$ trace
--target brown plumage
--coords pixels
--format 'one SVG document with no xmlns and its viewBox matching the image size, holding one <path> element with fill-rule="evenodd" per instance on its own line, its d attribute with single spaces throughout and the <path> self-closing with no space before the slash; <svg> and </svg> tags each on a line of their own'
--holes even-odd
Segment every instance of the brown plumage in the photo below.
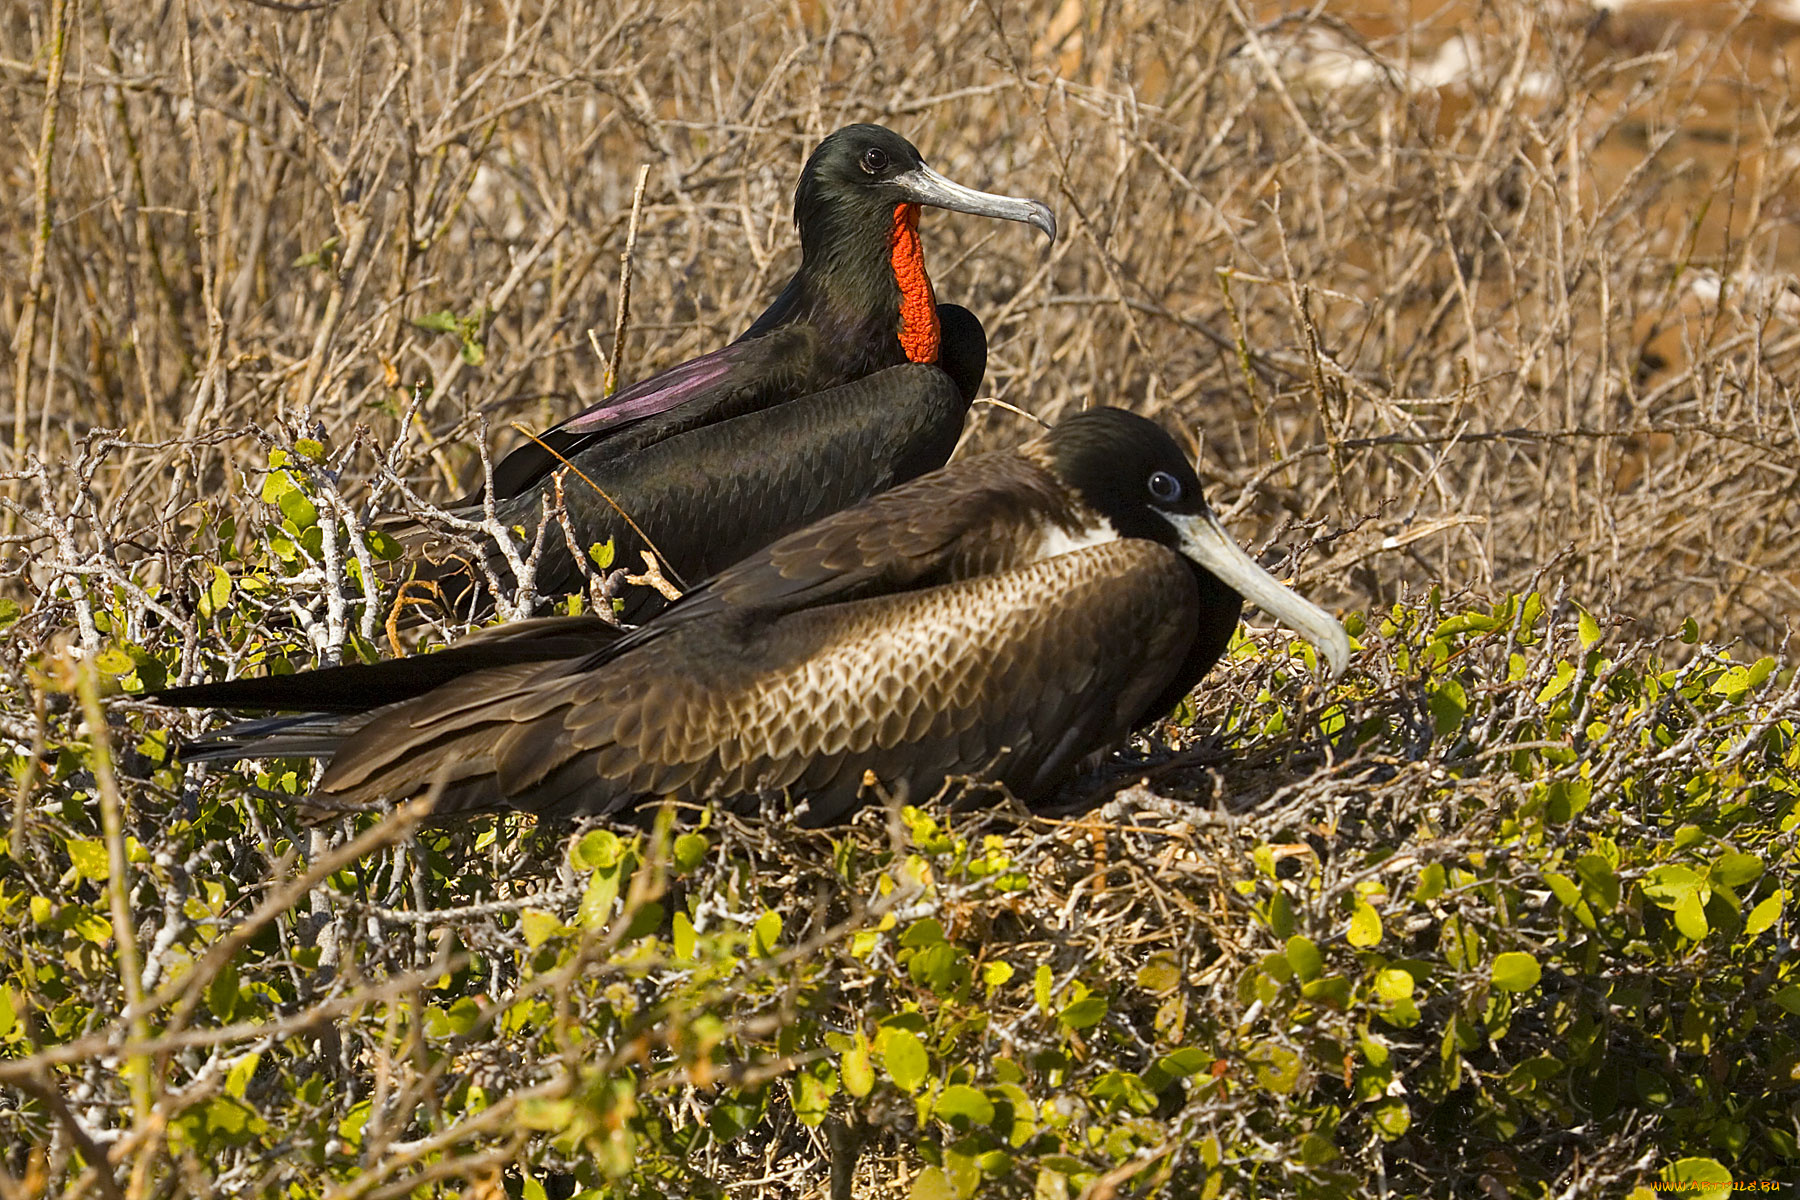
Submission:
<svg viewBox="0 0 1800 1200">
<path fill-rule="evenodd" d="M 513 635 L 523 660 L 481 669 L 360 714 L 252 726 L 250 740 L 227 730 L 229 753 L 331 752 L 312 803 L 325 812 L 438 793 L 437 813 L 517 808 L 552 817 L 623 812 L 662 796 L 743 807 L 769 795 L 791 797 L 809 824 L 836 821 L 866 799 L 871 776 L 889 793 L 921 799 L 955 776 L 994 780 L 1028 802 L 1045 798 L 1079 760 L 1169 710 L 1224 650 L 1246 593 L 1315 640 L 1339 671 L 1349 648 L 1337 623 L 1273 581 L 1224 537 L 1200 496 L 1199 482 L 1171 440 L 1149 421 L 1106 408 L 1074 417 L 1018 451 L 984 456 L 936 472 L 799 531 L 715 577 L 649 624 L 620 638 L 598 637 L 588 652 L 547 658 L 535 650 L 541 640 L 568 649 L 568 621 L 551 639 Z M 230 703 L 219 689 L 164 694 L 174 702 Z M 494 641 L 476 646 L 492 660 Z"/>
</svg>

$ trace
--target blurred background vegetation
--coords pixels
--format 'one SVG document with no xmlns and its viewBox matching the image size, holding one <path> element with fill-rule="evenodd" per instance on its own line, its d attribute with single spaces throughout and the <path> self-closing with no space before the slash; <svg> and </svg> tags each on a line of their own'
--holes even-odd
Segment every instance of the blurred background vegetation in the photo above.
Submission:
<svg viewBox="0 0 1800 1200">
<path fill-rule="evenodd" d="M 603 1195 L 1620 1195 L 1657 1180 L 1793 1179 L 1800 1128 L 1795 960 L 1796 689 L 1786 652 L 1796 597 L 1800 13 L 1778 3 L 1330 5 L 1064 0 L 1060 3 L 438 3 L 433 0 L 44 0 L 0 13 L 1 162 L 0 721 L 10 797 L 0 901 L 0 1194 Z M 305 768 L 202 772 L 169 763 L 170 720 L 94 693 L 377 651 L 390 603 L 379 518 L 452 493 L 496 449 L 641 375 L 727 341 L 769 300 L 797 259 L 788 201 L 799 162 L 825 132 L 855 119 L 890 124 L 957 180 L 1049 201 L 1065 232 L 1047 253 L 1023 231 L 929 212 L 923 233 L 938 294 L 981 315 L 993 352 L 967 442 L 998 446 L 1085 404 L 1128 405 L 1191 438 L 1214 502 L 1243 540 L 1352 622 L 1365 654 L 1331 696 L 1309 692 L 1300 648 L 1255 630 L 1189 706 L 1112 774 L 1117 796 L 1074 824 L 1010 813 L 873 813 L 834 835 L 694 817 L 642 834 L 493 822 L 423 832 L 409 813 L 324 834 L 296 829 L 284 798 L 306 787 Z M 647 168 L 623 354 L 612 362 L 624 247 L 638 172 Z"/>
</svg>

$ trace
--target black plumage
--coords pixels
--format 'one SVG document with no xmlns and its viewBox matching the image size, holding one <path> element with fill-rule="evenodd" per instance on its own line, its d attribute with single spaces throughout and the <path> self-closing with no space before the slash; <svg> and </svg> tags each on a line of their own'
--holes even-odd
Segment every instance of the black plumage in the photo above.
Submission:
<svg viewBox="0 0 1800 1200">
<path fill-rule="evenodd" d="M 651 547 L 678 578 L 699 579 L 815 518 L 947 462 L 985 371 L 986 339 L 979 320 L 965 308 L 935 303 L 916 226 L 921 205 L 1030 223 L 1054 238 L 1055 221 L 1042 203 L 967 190 L 930 170 L 909 141 L 880 126 L 855 124 L 828 136 L 805 163 L 794 199 L 803 263 L 773 304 L 732 344 L 632 385 L 514 450 L 493 467 L 495 513 L 505 527 L 535 531 L 559 470 L 577 547 L 557 529 L 548 530 L 534 582 L 542 594 L 578 590 L 583 577 L 576 554 L 611 537 L 631 567 Z M 484 572 L 452 557 L 425 564 L 420 574 L 437 582 L 451 611 L 474 616 L 490 607 Z M 502 555 L 489 548 L 486 567 L 501 581 L 509 576 Z M 484 504 L 479 489 L 450 507 L 471 514 Z M 644 592 L 634 616 L 655 600 Z"/>
</svg>

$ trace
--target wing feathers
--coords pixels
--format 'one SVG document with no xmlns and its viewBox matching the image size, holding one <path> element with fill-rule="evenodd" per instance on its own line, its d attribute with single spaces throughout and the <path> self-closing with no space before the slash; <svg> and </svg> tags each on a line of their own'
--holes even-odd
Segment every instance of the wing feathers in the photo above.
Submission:
<svg viewBox="0 0 1800 1200">
<path fill-rule="evenodd" d="M 773 618 L 762 632 L 760 655 L 722 661 L 715 621 L 679 626 L 645 648 L 575 674 L 540 665 L 538 675 L 492 672 L 467 680 L 468 693 L 487 692 L 487 703 L 417 701 L 405 720 L 375 723 L 345 743 L 321 787 L 330 797 L 355 802 L 403 798 L 427 790 L 440 770 L 457 784 L 440 799 L 440 810 L 500 807 L 567 813 L 606 812 L 658 795 L 732 801 L 791 786 L 811 800 L 811 819 L 829 821 L 854 802 L 866 769 L 892 787 L 934 793 L 946 775 L 983 773 L 1028 796 L 1078 758 L 1122 736 L 1179 669 L 1199 618 L 1193 574 L 1173 552 L 1148 542 L 1125 539 L 994 575 Z M 1120 698 L 1117 707 L 1084 702 L 1093 687 Z M 1054 743 L 1036 736 L 1038 730 L 1068 731 Z M 781 653 L 792 644 L 809 648 L 799 658 Z"/>
</svg>

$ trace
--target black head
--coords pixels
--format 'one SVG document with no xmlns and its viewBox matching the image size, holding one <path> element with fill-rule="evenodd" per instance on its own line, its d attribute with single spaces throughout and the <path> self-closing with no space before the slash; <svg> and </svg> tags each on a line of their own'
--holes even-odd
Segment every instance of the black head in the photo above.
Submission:
<svg viewBox="0 0 1800 1200">
<path fill-rule="evenodd" d="M 1274 579 L 1237 546 L 1205 502 L 1198 477 L 1173 439 L 1153 422 L 1118 408 L 1096 408 L 1067 419 L 1045 434 L 1040 446 L 1057 478 L 1121 537 L 1152 540 L 1180 552 L 1201 572 L 1311 641 L 1330 665 L 1332 678 L 1342 673 L 1351 653 L 1348 637 L 1336 620 Z"/>
<path fill-rule="evenodd" d="M 925 165 L 923 157 L 910 141 L 891 130 L 875 124 L 853 124 L 831 133 L 817 146 L 803 167 L 795 197 L 796 221 L 804 227 L 806 215 L 823 203 L 843 202 L 860 194 L 887 197 L 886 206 L 890 211 L 897 191 L 894 181 L 897 176 Z"/>
<path fill-rule="evenodd" d="M 901 204 L 919 204 L 1031 224 L 1055 239 L 1055 218 L 1041 202 L 986 193 L 958 185 L 931 170 L 913 143 L 891 130 L 875 124 L 855 124 L 837 130 L 823 140 L 804 164 L 795 195 L 794 213 L 806 259 L 831 250 L 847 237 L 875 235 L 883 248 L 892 228 L 894 211 Z"/>
<path fill-rule="evenodd" d="M 1122 409 L 1106 407 L 1089 410 L 1064 420 L 1043 436 L 1053 472 L 1096 514 L 1106 519 L 1121 536 L 1143 538 L 1176 547 L 1180 538 L 1170 518 L 1191 518 L 1210 514 L 1194 469 L 1172 438 L 1157 423 Z"/>
</svg>

